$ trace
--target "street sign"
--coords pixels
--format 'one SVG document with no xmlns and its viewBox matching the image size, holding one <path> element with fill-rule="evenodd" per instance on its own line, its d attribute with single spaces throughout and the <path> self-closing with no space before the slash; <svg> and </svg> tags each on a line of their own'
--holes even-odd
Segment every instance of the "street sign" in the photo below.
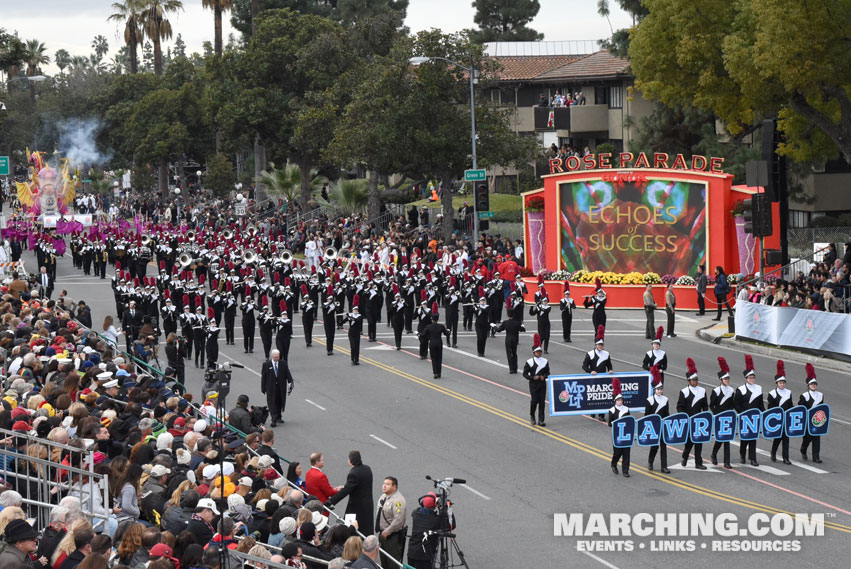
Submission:
<svg viewBox="0 0 851 569">
<path fill-rule="evenodd" d="M 478 169 L 476 170 L 465 170 L 465 181 L 471 182 L 472 181 L 482 181 L 486 180 L 486 170 L 482 169 Z"/>
<path fill-rule="evenodd" d="M 10 175 L 10 164 L 8 156 L 0 156 L 0 176 L 6 176 Z"/>
<path fill-rule="evenodd" d="M 484 219 L 493 218 L 494 216 L 494 212 L 492 211 L 478 211 L 478 218 L 480 219 Z"/>
<path fill-rule="evenodd" d="M 243 204 L 236 204 L 235 207 L 235 211 L 236 215 L 240 216 L 244 216 L 246 213 L 246 206 Z"/>
</svg>

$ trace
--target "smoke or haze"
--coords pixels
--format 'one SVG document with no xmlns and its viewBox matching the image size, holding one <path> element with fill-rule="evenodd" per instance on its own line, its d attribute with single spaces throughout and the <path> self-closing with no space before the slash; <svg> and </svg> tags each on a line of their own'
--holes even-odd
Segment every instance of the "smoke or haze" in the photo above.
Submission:
<svg viewBox="0 0 851 569">
<path fill-rule="evenodd" d="M 110 159 L 110 154 L 104 154 L 97 149 L 95 140 L 97 133 L 101 127 L 99 120 L 92 118 L 82 119 L 74 118 L 60 122 L 57 126 L 59 133 L 58 149 L 61 155 L 69 159 L 71 166 L 80 168 L 103 165 Z"/>
</svg>

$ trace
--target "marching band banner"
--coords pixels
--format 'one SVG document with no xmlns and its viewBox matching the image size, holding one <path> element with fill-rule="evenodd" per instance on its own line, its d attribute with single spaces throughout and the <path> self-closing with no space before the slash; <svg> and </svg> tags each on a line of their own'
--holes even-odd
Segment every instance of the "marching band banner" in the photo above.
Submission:
<svg viewBox="0 0 851 569">
<path fill-rule="evenodd" d="M 618 448 L 630 447 L 636 444 L 640 446 L 658 446 L 662 440 L 667 445 L 680 445 L 690 441 L 696 444 L 710 443 L 713 439 L 718 442 L 731 442 L 737 437 L 743 441 L 762 439 L 771 440 L 783 437 L 824 436 L 829 432 L 830 408 L 828 404 L 820 404 L 808 409 L 801 404 L 784 411 L 779 407 L 766 410 L 750 409 L 738 414 L 731 409 L 714 415 L 708 411 L 689 416 L 685 413 L 676 413 L 664 418 L 657 415 L 649 415 L 637 418 L 631 414 L 612 422 L 612 445 Z"/>
<path fill-rule="evenodd" d="M 592 375 L 588 374 L 565 375 L 549 376 L 548 387 L 550 406 L 550 416 L 559 416 L 606 413 L 614 404 L 612 393 L 612 378 L 617 377 L 620 381 L 625 406 L 635 411 L 643 411 L 645 403 L 651 392 L 651 375 L 646 372 L 624 372 L 618 373 Z"/>
<path fill-rule="evenodd" d="M 93 223 L 94 216 L 91 214 L 75 214 L 71 215 L 43 215 L 41 219 L 43 224 L 44 228 L 55 228 L 63 222 L 74 223 L 78 223 L 85 227 L 90 227 Z"/>
<path fill-rule="evenodd" d="M 735 318 L 736 332 L 737 336 L 779 346 L 797 347 L 813 350 L 847 354 L 851 353 L 851 317 L 846 314 L 826 312 L 785 307 L 775 307 L 743 301 L 737 301 Z"/>
</svg>

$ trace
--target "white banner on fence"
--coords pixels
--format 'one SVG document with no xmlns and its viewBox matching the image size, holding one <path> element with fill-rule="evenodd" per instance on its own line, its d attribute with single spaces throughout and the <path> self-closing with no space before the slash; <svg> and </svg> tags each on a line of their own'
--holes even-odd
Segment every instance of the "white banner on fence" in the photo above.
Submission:
<svg viewBox="0 0 851 569">
<path fill-rule="evenodd" d="M 851 353 L 851 315 L 793 308 L 769 306 L 742 301 L 737 301 L 735 319 L 737 336 L 779 346 L 794 347 L 840 353 Z"/>
</svg>

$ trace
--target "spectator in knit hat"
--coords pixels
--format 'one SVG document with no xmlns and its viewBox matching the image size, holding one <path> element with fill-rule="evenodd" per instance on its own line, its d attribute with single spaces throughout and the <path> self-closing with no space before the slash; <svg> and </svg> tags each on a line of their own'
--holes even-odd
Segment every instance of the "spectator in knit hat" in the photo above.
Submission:
<svg viewBox="0 0 851 569">
<path fill-rule="evenodd" d="M 28 555 L 36 551 L 38 542 L 38 532 L 28 523 L 24 520 L 14 520 L 6 526 L 4 534 L 5 541 L 7 545 L 4 551 L 0 555 L 0 566 L 4 569 L 29 569 Z"/>
</svg>

